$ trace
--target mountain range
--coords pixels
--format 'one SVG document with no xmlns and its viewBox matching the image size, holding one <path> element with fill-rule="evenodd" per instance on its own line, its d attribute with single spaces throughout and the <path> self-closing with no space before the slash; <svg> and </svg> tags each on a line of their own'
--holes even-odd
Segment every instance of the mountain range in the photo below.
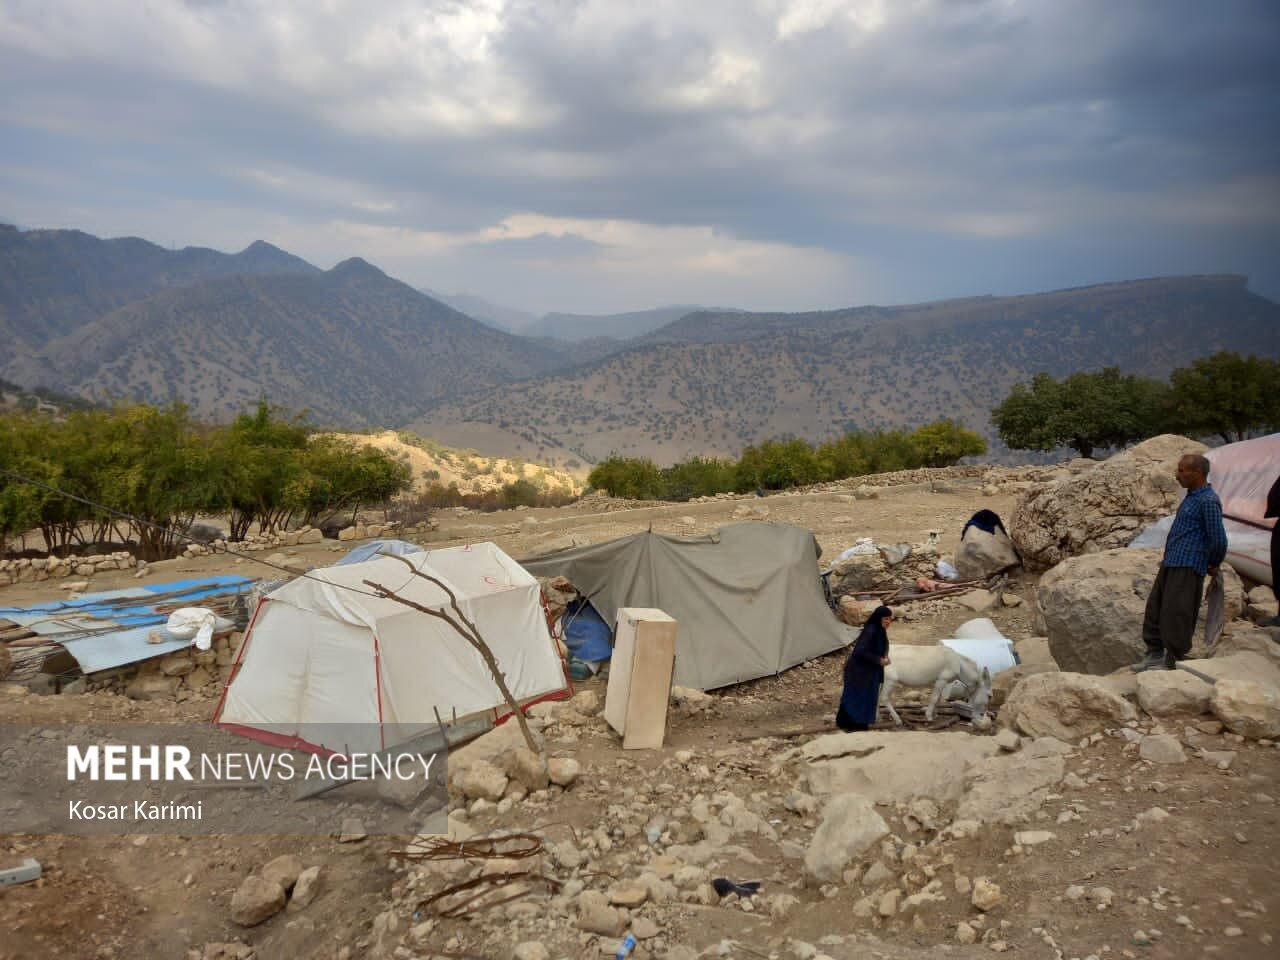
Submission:
<svg viewBox="0 0 1280 960">
<path fill-rule="evenodd" d="M 949 416 L 994 439 L 988 415 L 1013 384 L 1044 370 L 1056 376 L 1109 365 L 1155 377 L 1222 349 L 1280 357 L 1280 305 L 1250 292 L 1245 277 L 1229 275 L 1156 278 L 1012 297 L 987 296 L 896 306 L 866 306 L 806 313 L 670 308 L 619 316 L 610 336 L 570 339 L 517 335 L 488 325 L 354 257 L 325 272 L 262 241 L 232 255 L 196 248 L 172 251 L 138 239 L 101 240 L 77 231 L 22 231 L 0 225 L 0 378 L 98 400 L 186 401 L 201 416 L 224 421 L 263 397 L 331 427 L 405 427 L 452 446 L 575 466 L 618 452 L 670 463 L 694 454 L 737 455 L 745 445 L 785 434 L 820 440 L 854 429 L 914 426 Z M 592 318 L 550 314 L 542 333 L 582 331 Z"/>
<path fill-rule="evenodd" d="M 1001 451 L 988 415 L 1014 384 L 1044 370 L 1055 376 L 1114 364 L 1129 372 L 1163 378 L 1173 369 L 1223 349 L 1280 357 L 1280 305 L 1249 292 L 1243 276 L 1201 276 L 1150 279 L 1016 297 L 982 297 L 897 307 L 864 307 L 816 313 L 697 313 L 634 340 L 609 357 L 576 368 L 434 404 L 413 426 L 447 443 L 481 430 L 489 446 L 527 457 L 570 456 L 590 462 L 615 453 L 671 463 L 694 455 L 735 455 L 746 444 L 788 434 L 821 441 L 851 430 L 915 426 L 948 416 L 984 434 L 997 452 Z"/>
<path fill-rule="evenodd" d="M 502 305 L 472 294 L 444 295 L 424 287 L 421 291 L 482 322 L 508 332 L 534 338 L 548 338 L 571 342 L 630 339 L 663 327 L 686 315 L 709 309 L 699 305 L 672 305 L 645 310 L 611 314 L 583 314 L 552 312 L 538 315 Z"/>
</svg>

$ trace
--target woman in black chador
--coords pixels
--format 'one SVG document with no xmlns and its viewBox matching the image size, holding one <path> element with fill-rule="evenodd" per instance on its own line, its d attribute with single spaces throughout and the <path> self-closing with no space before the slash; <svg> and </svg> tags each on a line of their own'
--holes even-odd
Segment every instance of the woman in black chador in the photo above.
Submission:
<svg viewBox="0 0 1280 960">
<path fill-rule="evenodd" d="M 845 731 L 864 731 L 876 722 L 879 696 L 884 677 L 884 667 L 890 663 L 887 630 L 893 619 L 893 612 L 886 606 L 880 606 L 871 614 L 856 641 L 844 668 L 844 684 L 836 720 L 837 727 Z"/>
</svg>

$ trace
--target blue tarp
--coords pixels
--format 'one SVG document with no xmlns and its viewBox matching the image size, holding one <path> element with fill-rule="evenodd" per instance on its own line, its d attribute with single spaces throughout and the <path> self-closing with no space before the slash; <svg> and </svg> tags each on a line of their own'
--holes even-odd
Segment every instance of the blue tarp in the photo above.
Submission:
<svg viewBox="0 0 1280 960">
<path fill-rule="evenodd" d="M 91 618 L 100 621 L 109 621 L 122 627 L 145 626 L 166 623 L 169 614 L 155 611 L 154 604 L 161 601 L 167 605 L 198 606 L 198 600 L 210 596 L 247 591 L 254 581 L 244 576 L 226 575 L 197 580 L 190 580 L 148 585 L 114 591 L 86 594 L 78 598 L 49 602 L 22 608 L 0 608 L 0 619 L 8 619 L 23 625 L 30 625 L 38 633 L 46 632 L 34 625 L 35 621 L 47 620 Z"/>
<path fill-rule="evenodd" d="M 401 556 L 425 551 L 423 547 L 406 541 L 395 539 L 380 539 L 370 541 L 353 549 L 341 559 L 335 562 L 333 566 L 352 564 L 366 561 L 380 555 L 395 556 Z"/>
<path fill-rule="evenodd" d="M 564 642 L 572 658 L 589 662 L 595 662 L 610 659 L 612 655 L 611 628 L 588 601 L 583 600 L 569 604 L 565 615 Z"/>
<path fill-rule="evenodd" d="M 73 599 L 49 602 L 22 608 L 0 608 L 0 618 L 27 627 L 39 635 L 64 646 L 86 674 L 135 662 L 188 647 L 192 640 L 167 639 L 159 645 L 148 641 L 155 627 L 166 625 L 169 614 L 155 609 L 161 603 L 167 608 L 198 606 L 203 598 L 247 592 L 255 581 L 247 577 L 229 575 L 200 579 L 155 584 L 89 594 Z"/>
</svg>

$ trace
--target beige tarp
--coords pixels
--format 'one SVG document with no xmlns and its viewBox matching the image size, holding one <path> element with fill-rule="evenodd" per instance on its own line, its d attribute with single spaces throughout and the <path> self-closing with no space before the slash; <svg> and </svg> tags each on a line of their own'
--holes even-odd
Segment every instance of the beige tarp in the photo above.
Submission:
<svg viewBox="0 0 1280 960">
<path fill-rule="evenodd" d="M 1222 446 L 1205 453 L 1211 463 L 1210 482 L 1221 500 L 1229 544 L 1227 560 L 1239 573 L 1265 584 L 1276 586 L 1275 575 L 1270 563 L 1270 531 L 1277 521 L 1264 516 L 1268 491 L 1280 474 L 1280 432 Z"/>
<path fill-rule="evenodd" d="M 834 617 L 825 602 L 819 576 L 817 543 L 809 529 L 780 524 L 748 522 L 725 526 L 709 536 L 692 539 L 648 532 L 547 556 L 524 559 L 520 564 L 537 576 L 567 576 L 607 622 L 613 624 L 621 607 L 656 607 L 678 620 L 674 684 L 705 690 L 771 675 L 848 644 L 854 633 Z"/>
</svg>

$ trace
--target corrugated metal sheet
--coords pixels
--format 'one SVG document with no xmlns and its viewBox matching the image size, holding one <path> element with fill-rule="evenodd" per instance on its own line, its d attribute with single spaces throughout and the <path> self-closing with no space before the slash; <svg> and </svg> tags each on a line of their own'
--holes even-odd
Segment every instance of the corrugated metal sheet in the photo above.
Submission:
<svg viewBox="0 0 1280 960">
<path fill-rule="evenodd" d="M 149 642 L 148 638 L 153 632 L 168 636 L 163 629 L 149 626 L 116 631 L 60 641 L 65 649 L 74 657 L 84 673 L 89 674 L 136 662 L 190 647 L 193 641 L 171 639 L 159 644 Z"/>
<path fill-rule="evenodd" d="M 62 645 L 75 659 L 85 674 L 125 665 L 188 647 L 193 641 L 170 639 L 158 644 L 149 642 L 150 635 L 157 632 L 167 637 L 163 628 L 171 610 L 180 607 L 201 606 L 201 600 L 247 594 L 255 581 L 246 577 L 233 575 L 155 584 L 87 594 L 77 598 L 50 602 L 23 608 L 0 608 L 0 620 L 9 620 Z"/>
</svg>

